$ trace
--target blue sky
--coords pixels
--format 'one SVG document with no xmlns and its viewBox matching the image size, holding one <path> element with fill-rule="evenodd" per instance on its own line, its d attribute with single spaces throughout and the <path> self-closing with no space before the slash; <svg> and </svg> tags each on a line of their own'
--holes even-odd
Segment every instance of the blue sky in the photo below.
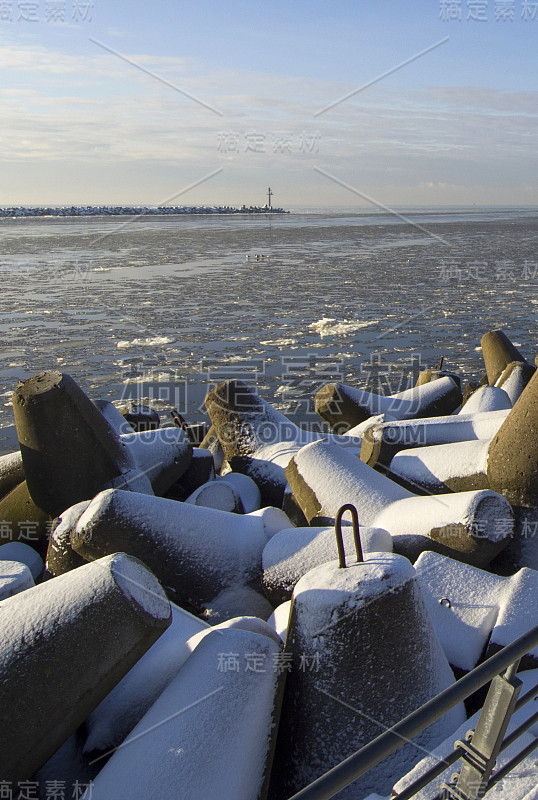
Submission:
<svg viewBox="0 0 538 800">
<path fill-rule="evenodd" d="M 536 70 L 538 3 L 527 0 L 441 0 L 346 2 L 215 2 L 87 0 L 58 0 L 0 0 L 0 204 L 133 203 L 223 204 L 264 203 L 267 185 L 273 187 L 275 203 L 291 208 L 303 206 L 430 205 L 533 205 L 537 203 L 538 101 Z"/>
</svg>

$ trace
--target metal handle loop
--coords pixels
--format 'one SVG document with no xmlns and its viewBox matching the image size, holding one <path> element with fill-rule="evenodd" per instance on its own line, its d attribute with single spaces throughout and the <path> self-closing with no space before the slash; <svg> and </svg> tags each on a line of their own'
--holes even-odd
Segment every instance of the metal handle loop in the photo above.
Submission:
<svg viewBox="0 0 538 800">
<path fill-rule="evenodd" d="M 335 520 L 335 531 L 339 561 L 339 568 L 346 568 L 346 562 L 342 528 L 342 518 L 346 510 L 350 512 L 352 520 L 354 544 L 358 564 L 364 561 L 360 535 L 358 513 L 354 505 L 350 504 L 344 504 L 338 511 Z"/>
</svg>

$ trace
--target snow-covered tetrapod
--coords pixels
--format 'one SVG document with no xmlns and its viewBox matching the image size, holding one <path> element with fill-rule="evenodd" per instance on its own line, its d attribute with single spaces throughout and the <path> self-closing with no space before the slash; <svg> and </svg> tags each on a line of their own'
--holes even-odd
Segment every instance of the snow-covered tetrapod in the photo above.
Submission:
<svg viewBox="0 0 538 800">
<path fill-rule="evenodd" d="M 15 452 L 0 456 L 0 498 L 6 495 L 14 488 L 25 480 L 25 476 L 22 461 L 22 457 L 20 451 Z"/>
<path fill-rule="evenodd" d="M 10 721 L 0 729 L 0 781 L 27 781 L 67 739 L 170 624 L 170 604 L 157 580 L 141 562 L 122 553 L 117 553 L 29 589 L 1 603 L 0 670 L 0 706 L 10 710 Z"/>
<path fill-rule="evenodd" d="M 120 437 L 121 442 L 129 448 L 130 453 L 140 472 L 147 476 L 156 495 L 162 495 L 189 469 L 192 456 L 192 447 L 184 430 L 174 426 L 159 428 L 152 427 L 148 430 L 135 431 L 116 407 L 107 400 L 97 400 L 93 402 Z"/>
<path fill-rule="evenodd" d="M 462 396 L 459 386 L 451 377 L 444 377 L 390 396 L 378 395 L 339 383 L 333 383 L 323 386 L 315 396 L 315 408 L 318 414 L 331 425 L 333 429 L 348 429 L 357 425 L 374 415 L 386 413 L 395 419 L 410 419 L 450 414 L 461 404 Z"/>
<path fill-rule="evenodd" d="M 514 361 L 507 365 L 495 384 L 495 387 L 502 388 L 508 395 L 513 406 L 516 403 L 526 386 L 533 376 L 536 370 L 534 366 L 524 362 Z"/>
<path fill-rule="evenodd" d="M 512 362 L 516 361 L 526 363 L 526 359 L 523 356 L 502 330 L 492 330 L 483 335 L 481 339 L 481 347 L 489 384 L 494 385 L 508 365 Z"/>
<path fill-rule="evenodd" d="M 538 371 L 529 382 L 494 438 L 489 448 L 487 466 L 487 474 L 490 487 L 505 496 L 511 504 L 517 506 L 538 507 Z"/>
<path fill-rule="evenodd" d="M 212 422 L 212 429 L 218 437 L 226 459 L 234 471 L 245 473 L 254 479 L 260 488 L 262 496 L 266 503 L 281 507 L 286 483 L 284 471 L 290 460 L 305 444 L 326 437 L 343 447 L 359 452 L 362 439 L 314 432 L 301 429 L 274 408 L 240 380 L 230 380 L 220 384 L 209 392 L 204 402 Z"/>
<path fill-rule="evenodd" d="M 524 634 L 533 627 L 538 616 L 538 572 L 524 567 L 512 576 L 504 577 L 450 559 L 436 553 L 426 552 L 421 555 L 414 565 L 433 626 L 450 664 L 459 669 L 468 671 L 474 668 L 480 660 L 492 654 Z M 538 647 L 522 659 L 521 669 L 532 669 L 538 667 Z"/>
<path fill-rule="evenodd" d="M 262 580 L 265 593 L 274 606 L 278 605 L 290 599 L 294 587 L 301 577 L 315 567 L 334 559 L 337 553 L 335 541 L 334 529 L 329 527 L 296 527 L 282 530 L 270 539 L 263 551 L 262 558 L 263 573 Z M 363 553 L 392 552 L 392 538 L 388 532 L 379 528 L 361 527 L 360 532 Z M 352 553 L 354 546 L 354 534 L 351 526 L 345 525 L 342 529 L 345 553 Z"/>
<path fill-rule="evenodd" d="M 130 452 L 98 409 L 69 375 L 47 370 L 19 384 L 12 398 L 14 414 L 28 489 L 35 504 L 52 516 L 56 516 L 75 503 L 89 499 L 102 489 L 111 486 L 121 486 L 153 494 L 147 476 L 141 475 Z"/>
<path fill-rule="evenodd" d="M 97 495 L 79 519 L 71 535 L 71 543 L 74 549 L 88 561 L 113 552 L 123 551 L 140 558 L 155 573 L 172 597 L 179 605 L 199 609 L 225 589 L 249 584 L 260 585 L 261 555 L 268 538 L 262 516 L 258 514 L 238 514 L 110 488 Z"/>
<path fill-rule="evenodd" d="M 360 456 L 362 461 L 373 467 L 378 464 L 385 468 L 389 466 L 394 455 L 402 449 L 419 448 L 450 443 L 488 439 L 494 436 L 508 415 L 510 409 L 497 411 L 469 414 L 459 413 L 455 415 L 442 416 L 423 419 L 386 422 L 373 422 L 364 430 Z"/>
<path fill-rule="evenodd" d="M 176 676 L 155 702 L 103 769 L 82 800 L 148 800 L 152 798 L 184 798 L 190 800 L 265 800 L 281 699 L 282 676 L 277 669 L 281 648 L 271 637 L 238 628 L 210 630 L 196 647 Z"/>
<path fill-rule="evenodd" d="M 333 520 L 342 504 L 350 503 L 356 506 L 361 524 L 385 529 L 392 535 L 394 551 L 415 559 L 422 550 L 433 549 L 455 558 L 480 566 L 487 564 L 506 544 L 513 528 L 513 516 L 509 503 L 500 495 L 488 490 L 424 496 L 416 495 L 377 472 L 346 451 L 323 440 L 306 446 L 292 459 L 285 473 L 297 500 L 310 524 L 314 519 Z"/>
<path fill-rule="evenodd" d="M 453 676 L 430 622 L 413 567 L 406 558 L 393 554 L 372 554 L 363 562 L 343 567 L 332 561 L 314 569 L 301 578 L 294 589 L 286 647 L 290 660 L 274 764 L 271 798 L 284 800 L 363 746 L 452 683 Z M 464 718 L 463 709 L 456 708 L 422 735 L 406 746 L 339 794 L 342 799 L 362 797 L 375 789 L 387 794 L 396 779 L 421 757 L 423 747 L 429 749 L 451 732 Z"/>
</svg>

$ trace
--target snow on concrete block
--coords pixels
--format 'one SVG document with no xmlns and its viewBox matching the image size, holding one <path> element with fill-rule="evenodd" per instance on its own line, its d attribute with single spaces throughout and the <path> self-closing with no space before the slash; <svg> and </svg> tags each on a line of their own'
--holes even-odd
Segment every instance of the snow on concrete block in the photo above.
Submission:
<svg viewBox="0 0 538 800">
<path fill-rule="evenodd" d="M 339 569 L 338 562 L 330 562 L 314 569 L 301 578 L 294 591 L 285 652 L 291 656 L 280 723 L 271 796 L 276 800 L 285 800 L 454 682 L 453 675 L 432 627 L 413 567 L 407 559 L 393 554 L 377 554 L 363 562 Z M 361 797 L 375 790 L 389 792 L 393 782 L 421 756 L 415 745 L 405 747 L 341 792 L 342 799 Z M 463 708 L 459 706 L 413 741 L 429 750 L 465 719 Z"/>
<path fill-rule="evenodd" d="M 180 671 L 98 775 L 91 790 L 91 800 L 146 800 L 151 797 L 183 797 L 192 800 L 263 800 L 266 795 L 266 782 L 270 768 L 274 726 L 278 719 L 279 676 L 272 666 L 280 651 L 279 646 L 268 637 L 238 629 L 210 631 L 196 648 Z M 89 800 L 89 789 L 83 799 Z"/>
<path fill-rule="evenodd" d="M 484 655 L 491 632 L 498 615 L 505 579 L 474 567 L 432 552 L 424 552 L 415 563 L 417 576 L 436 634 L 451 665 L 465 671 L 473 669 Z"/>
<path fill-rule="evenodd" d="M 508 395 L 513 406 L 520 396 L 536 370 L 535 367 L 527 363 L 516 361 L 509 363 L 494 385 L 503 389 Z"/>
<path fill-rule="evenodd" d="M 271 616 L 268 618 L 267 623 L 273 627 L 283 642 L 285 642 L 288 628 L 291 606 L 291 600 L 290 600 L 283 603 L 276 608 Z"/>
<path fill-rule="evenodd" d="M 482 439 L 492 439 L 510 412 L 506 410 L 473 414 L 460 414 L 426 419 L 398 421 L 372 425 L 365 432 L 361 448 L 361 460 L 373 467 L 378 464 L 388 468 L 395 454 L 401 450 Z"/>
<path fill-rule="evenodd" d="M 248 586 L 238 586 L 226 589 L 205 605 L 204 618 L 213 625 L 243 615 L 257 617 L 266 621 L 273 611 L 273 607 L 263 595 Z"/>
<path fill-rule="evenodd" d="M 197 647 L 210 631 L 217 631 L 231 629 L 238 629 L 269 637 L 281 647 L 283 641 L 270 624 L 257 617 L 242 615 L 217 624 L 192 636 L 188 641 L 187 645 L 191 652 Z"/>
<path fill-rule="evenodd" d="M 239 472 L 250 476 L 260 488 L 263 502 L 280 507 L 286 485 L 284 470 L 295 453 L 307 443 L 322 438 L 322 434 L 316 434 L 300 428 L 275 409 L 240 380 L 224 381 L 209 392 L 205 401 L 207 410 L 212 422 L 214 432 L 218 437 L 226 459 L 234 472 Z M 350 437 L 328 436 L 343 447 L 352 447 L 359 452 L 361 441 Z"/>
<path fill-rule="evenodd" d="M 488 412 L 506 410 L 512 408 L 512 403 L 510 397 L 504 389 L 494 386 L 485 385 L 478 388 L 464 405 L 458 415 Z"/>
<path fill-rule="evenodd" d="M 334 445 L 327 440 L 322 440 L 303 447 L 293 458 L 285 472 L 294 495 L 309 523 L 318 518 L 334 518 L 342 505 L 349 503 L 357 508 L 360 523 L 366 526 L 371 525 L 377 514 L 392 502 L 412 497 L 412 493 L 371 469 L 352 454 Z"/>
<path fill-rule="evenodd" d="M 433 550 L 466 563 L 481 567 L 485 566 L 506 547 L 514 528 L 514 516 L 510 506 L 501 495 L 489 490 L 479 490 L 412 498 L 405 501 L 397 501 L 386 508 L 375 519 L 374 524 L 387 530 L 393 535 L 393 550 L 414 560 L 418 555 L 416 540 L 427 540 L 418 542 L 420 550 Z"/>
<path fill-rule="evenodd" d="M 185 503 L 191 504 L 197 506 L 216 509 L 230 513 L 242 514 L 244 510 L 240 495 L 234 486 L 228 482 L 224 482 L 213 480 L 197 488 L 190 496 L 186 498 Z"/>
<path fill-rule="evenodd" d="M 132 434 L 134 429 L 119 410 L 112 402 L 102 399 L 97 399 L 92 401 L 118 435 L 125 434 Z"/>
<path fill-rule="evenodd" d="M 74 505 L 67 509 L 56 519 L 48 545 L 46 560 L 46 565 L 48 573 L 55 577 L 85 564 L 86 560 L 74 550 L 71 544 L 71 534 L 74 530 L 79 519 L 90 504 L 89 500 Z"/>
<path fill-rule="evenodd" d="M 487 476 L 487 458 L 490 441 L 477 439 L 468 441 L 428 446 L 409 450 L 402 450 L 395 454 L 390 463 L 389 474 L 397 480 L 417 490 L 437 494 L 441 494 L 451 491 L 456 492 L 485 489 L 489 488 Z"/>
<path fill-rule="evenodd" d="M 174 426 L 131 433 L 121 435 L 121 440 L 130 450 L 138 470 L 149 478 L 153 491 L 157 495 L 163 495 L 189 468 L 191 461 L 193 448 L 188 439 L 187 434 L 181 429 Z"/>
<path fill-rule="evenodd" d="M 96 757 L 97 753 L 104 753 L 119 746 L 174 677 L 190 655 L 193 648 L 186 643 L 198 632 L 212 630 L 208 624 L 175 605 L 171 603 L 171 623 L 168 628 L 90 714 L 85 723 L 87 737 L 84 746 L 84 752 Z"/>
<path fill-rule="evenodd" d="M 505 583 L 505 589 L 498 616 L 490 637 L 487 655 L 491 655 L 517 638 L 525 634 L 535 625 L 538 618 L 538 571 L 527 568 L 522 568 L 516 574 L 503 579 Z M 538 646 L 532 652 L 523 657 L 521 664 L 522 669 L 535 669 L 538 665 Z"/>
<path fill-rule="evenodd" d="M 278 533 L 282 530 L 292 528 L 293 523 L 284 511 L 278 508 L 271 506 L 267 506 L 256 511 L 250 512 L 249 516 L 259 517 L 262 521 L 266 535 L 268 539 Z"/>
<path fill-rule="evenodd" d="M 357 508 L 360 524 L 386 529 L 394 538 L 394 550 L 410 557 L 412 548 L 419 548 L 413 554 L 415 559 L 421 549 L 437 549 L 478 565 L 486 564 L 505 546 L 513 528 L 513 515 L 509 505 L 500 495 L 487 490 L 428 496 L 417 496 L 371 468 L 348 452 L 325 441 L 319 441 L 306 446 L 292 459 L 286 473 L 295 497 L 309 522 L 315 519 L 334 519 L 341 506 L 349 502 Z"/>
<path fill-rule="evenodd" d="M 0 599 L 1 601 L 35 586 L 31 571 L 25 564 L 18 561 L 12 561 L 2 560 L 0 563 Z"/>
<path fill-rule="evenodd" d="M 395 419 L 410 419 L 450 414 L 462 403 L 461 389 L 451 377 L 444 377 L 390 396 L 377 395 L 339 383 L 333 383 L 323 386 L 315 396 L 315 411 L 336 430 L 341 431 L 343 426 L 347 431 L 372 416 L 385 413 L 390 415 Z"/>
<path fill-rule="evenodd" d="M 0 546 L 0 562 L 4 561 L 16 561 L 25 564 L 29 569 L 35 582 L 40 577 L 43 572 L 44 566 L 43 561 L 39 554 L 31 547 L 21 542 L 9 542 Z M 0 570 L 3 565 L 0 563 Z"/>
<path fill-rule="evenodd" d="M 25 480 L 25 476 L 21 453 L 20 450 L 0 456 L 0 498 L 6 495 L 16 486 Z"/>
<path fill-rule="evenodd" d="M 78 553 L 89 560 L 113 552 L 127 552 L 138 557 L 152 569 L 175 602 L 182 606 L 199 609 L 225 589 L 260 581 L 261 555 L 267 540 L 262 520 L 252 515 L 242 515 L 119 490 L 106 490 L 95 497 L 78 522 L 75 530 L 71 535 L 72 546 Z"/>
<path fill-rule="evenodd" d="M 312 569 L 336 558 L 337 551 L 334 528 L 326 527 L 310 527 L 308 528 L 295 528 L 281 531 L 268 542 L 262 554 L 262 580 L 265 593 L 275 606 L 290 599 L 294 588 L 299 579 Z M 379 528 L 363 527 L 359 530 L 364 555 L 380 552 L 392 552 L 392 538 L 388 532 Z M 342 527 L 345 553 L 354 560 L 355 552 L 352 526 L 345 523 Z"/>
<path fill-rule="evenodd" d="M 0 671 L 0 706 L 11 709 L 9 725 L 0 729 L 0 751 L 2 755 L 2 780 L 15 782 L 29 779 L 66 740 L 170 624 L 170 605 L 157 580 L 141 562 L 120 552 L 43 583 L 1 602 Z"/>
<path fill-rule="evenodd" d="M 538 616 L 538 572 L 525 568 L 508 577 L 502 577 L 453 560 L 432 552 L 422 553 L 414 565 L 435 631 L 452 666 L 468 671 L 475 667 L 483 657 L 491 655 L 531 629 Z M 524 668 L 532 668 L 538 665 L 538 648 L 521 662 Z"/>
<path fill-rule="evenodd" d="M 256 483 L 251 477 L 235 472 L 229 472 L 224 475 L 217 478 L 217 481 L 226 483 L 232 486 L 238 493 L 241 499 L 242 505 L 245 513 L 248 513 L 259 510 L 261 505 L 261 496 L 260 491 Z"/>
</svg>

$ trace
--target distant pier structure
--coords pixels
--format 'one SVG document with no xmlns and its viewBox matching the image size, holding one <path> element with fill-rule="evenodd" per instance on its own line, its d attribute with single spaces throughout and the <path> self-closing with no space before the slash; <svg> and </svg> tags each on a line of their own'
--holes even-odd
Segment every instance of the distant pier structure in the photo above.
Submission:
<svg viewBox="0 0 538 800">
<path fill-rule="evenodd" d="M 273 193 L 270 187 L 269 187 L 267 191 L 267 197 L 268 199 L 267 206 L 270 210 L 272 208 L 271 199 L 273 195 Z"/>
</svg>

